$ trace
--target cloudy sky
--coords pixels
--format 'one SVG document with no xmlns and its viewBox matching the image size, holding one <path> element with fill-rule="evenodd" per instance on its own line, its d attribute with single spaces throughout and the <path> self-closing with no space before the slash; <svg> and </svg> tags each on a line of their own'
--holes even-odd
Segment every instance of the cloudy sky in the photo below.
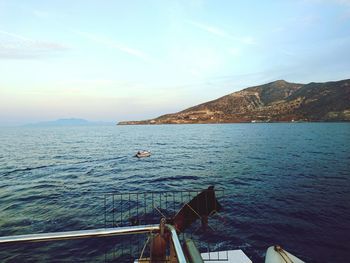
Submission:
<svg viewBox="0 0 350 263">
<path fill-rule="evenodd" d="M 38 1 L 0 0 L 0 126 L 69 117 L 78 117 L 93 120 L 114 121 L 150 118 L 166 113 L 174 112 L 246 87 L 279 79 L 302 83 L 350 78 L 350 0 L 239 1 L 195 0 L 142 0 L 126 1 L 80 0 Z"/>
</svg>

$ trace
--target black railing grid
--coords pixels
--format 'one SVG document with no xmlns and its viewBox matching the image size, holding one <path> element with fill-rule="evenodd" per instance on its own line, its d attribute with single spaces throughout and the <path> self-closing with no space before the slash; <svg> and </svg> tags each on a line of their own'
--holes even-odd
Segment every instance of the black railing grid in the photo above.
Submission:
<svg viewBox="0 0 350 263">
<path fill-rule="evenodd" d="M 159 224 L 161 218 L 166 218 L 171 225 L 171 219 L 176 215 L 178 211 L 203 190 L 191 190 L 189 191 L 144 192 L 140 193 L 109 193 L 104 195 L 104 221 L 105 227 L 119 227 L 154 224 Z M 202 225 L 202 221 L 199 214 L 197 220 L 187 229 L 179 235 L 179 239 L 183 244 L 186 239 L 192 239 L 201 253 L 209 252 L 213 252 L 213 247 L 222 241 L 217 239 L 221 236 L 218 232 L 224 231 L 225 227 L 221 227 L 224 221 L 220 220 L 220 211 L 219 214 L 214 214 L 208 218 L 208 223 L 207 227 Z M 145 235 L 133 235 L 129 236 L 125 236 L 123 240 L 116 245 L 113 250 L 106 253 L 106 261 L 109 262 L 117 260 L 127 262 L 128 256 L 131 262 L 139 258 L 143 249 L 143 257 L 149 257 L 150 246 L 149 248 L 150 241 L 144 246 L 149 236 Z M 228 261 L 228 254 L 209 253 L 209 258 L 205 261 Z M 216 199 L 220 202 L 224 196 L 224 189 L 215 189 Z"/>
</svg>

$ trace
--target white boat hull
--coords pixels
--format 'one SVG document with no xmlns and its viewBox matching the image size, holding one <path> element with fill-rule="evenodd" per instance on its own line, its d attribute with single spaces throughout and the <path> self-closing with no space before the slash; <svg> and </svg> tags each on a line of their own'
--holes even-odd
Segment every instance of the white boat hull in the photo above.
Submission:
<svg viewBox="0 0 350 263">
<path fill-rule="evenodd" d="M 242 250 L 238 249 L 239 250 L 234 250 L 222 251 L 206 253 L 201 253 L 201 256 L 204 262 L 211 263 L 252 263 L 252 262 L 245 254 Z"/>
<path fill-rule="evenodd" d="M 267 249 L 265 260 L 265 263 L 306 263 L 295 256 L 286 251 L 282 249 L 281 250 L 277 249 L 276 251 L 275 247 L 277 246 L 272 246 Z"/>
</svg>

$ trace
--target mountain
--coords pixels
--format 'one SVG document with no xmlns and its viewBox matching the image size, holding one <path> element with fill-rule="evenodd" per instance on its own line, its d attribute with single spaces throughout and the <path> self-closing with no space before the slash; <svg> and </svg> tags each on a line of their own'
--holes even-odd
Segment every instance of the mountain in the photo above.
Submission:
<svg viewBox="0 0 350 263">
<path fill-rule="evenodd" d="M 67 126 L 90 126 L 109 125 L 113 125 L 112 123 L 104 122 L 92 122 L 84 119 L 74 118 L 67 118 L 63 119 L 58 119 L 53 121 L 49 121 L 34 123 L 28 124 L 24 126 L 31 127 L 45 127 L 62 126 L 66 127 Z"/>
<path fill-rule="evenodd" d="M 262 85 L 247 88 L 208 102 L 197 105 L 176 113 L 163 115 L 157 118 L 143 121 L 128 121 L 117 123 L 121 125 L 146 124 L 174 124 L 197 123 L 225 123 L 248 122 L 270 122 L 293 121 L 350 121 L 350 79 L 338 81 L 319 83 L 312 82 L 308 84 L 290 83 L 283 80 L 279 80 Z"/>
</svg>

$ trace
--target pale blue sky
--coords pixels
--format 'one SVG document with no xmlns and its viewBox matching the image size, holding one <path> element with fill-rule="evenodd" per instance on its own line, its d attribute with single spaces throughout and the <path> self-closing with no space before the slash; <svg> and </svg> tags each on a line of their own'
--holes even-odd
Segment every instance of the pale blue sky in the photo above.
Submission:
<svg viewBox="0 0 350 263">
<path fill-rule="evenodd" d="M 279 79 L 302 83 L 350 78 L 350 0 L 241 1 L 195 0 L 158 0 L 110 1 L 96 0 L 54 1 L 0 0 L 0 125 L 16 124 L 67 117 L 78 117 L 93 120 L 114 121 L 151 118 L 167 113 L 174 112 L 199 103 L 219 97 L 246 87 Z"/>
</svg>

